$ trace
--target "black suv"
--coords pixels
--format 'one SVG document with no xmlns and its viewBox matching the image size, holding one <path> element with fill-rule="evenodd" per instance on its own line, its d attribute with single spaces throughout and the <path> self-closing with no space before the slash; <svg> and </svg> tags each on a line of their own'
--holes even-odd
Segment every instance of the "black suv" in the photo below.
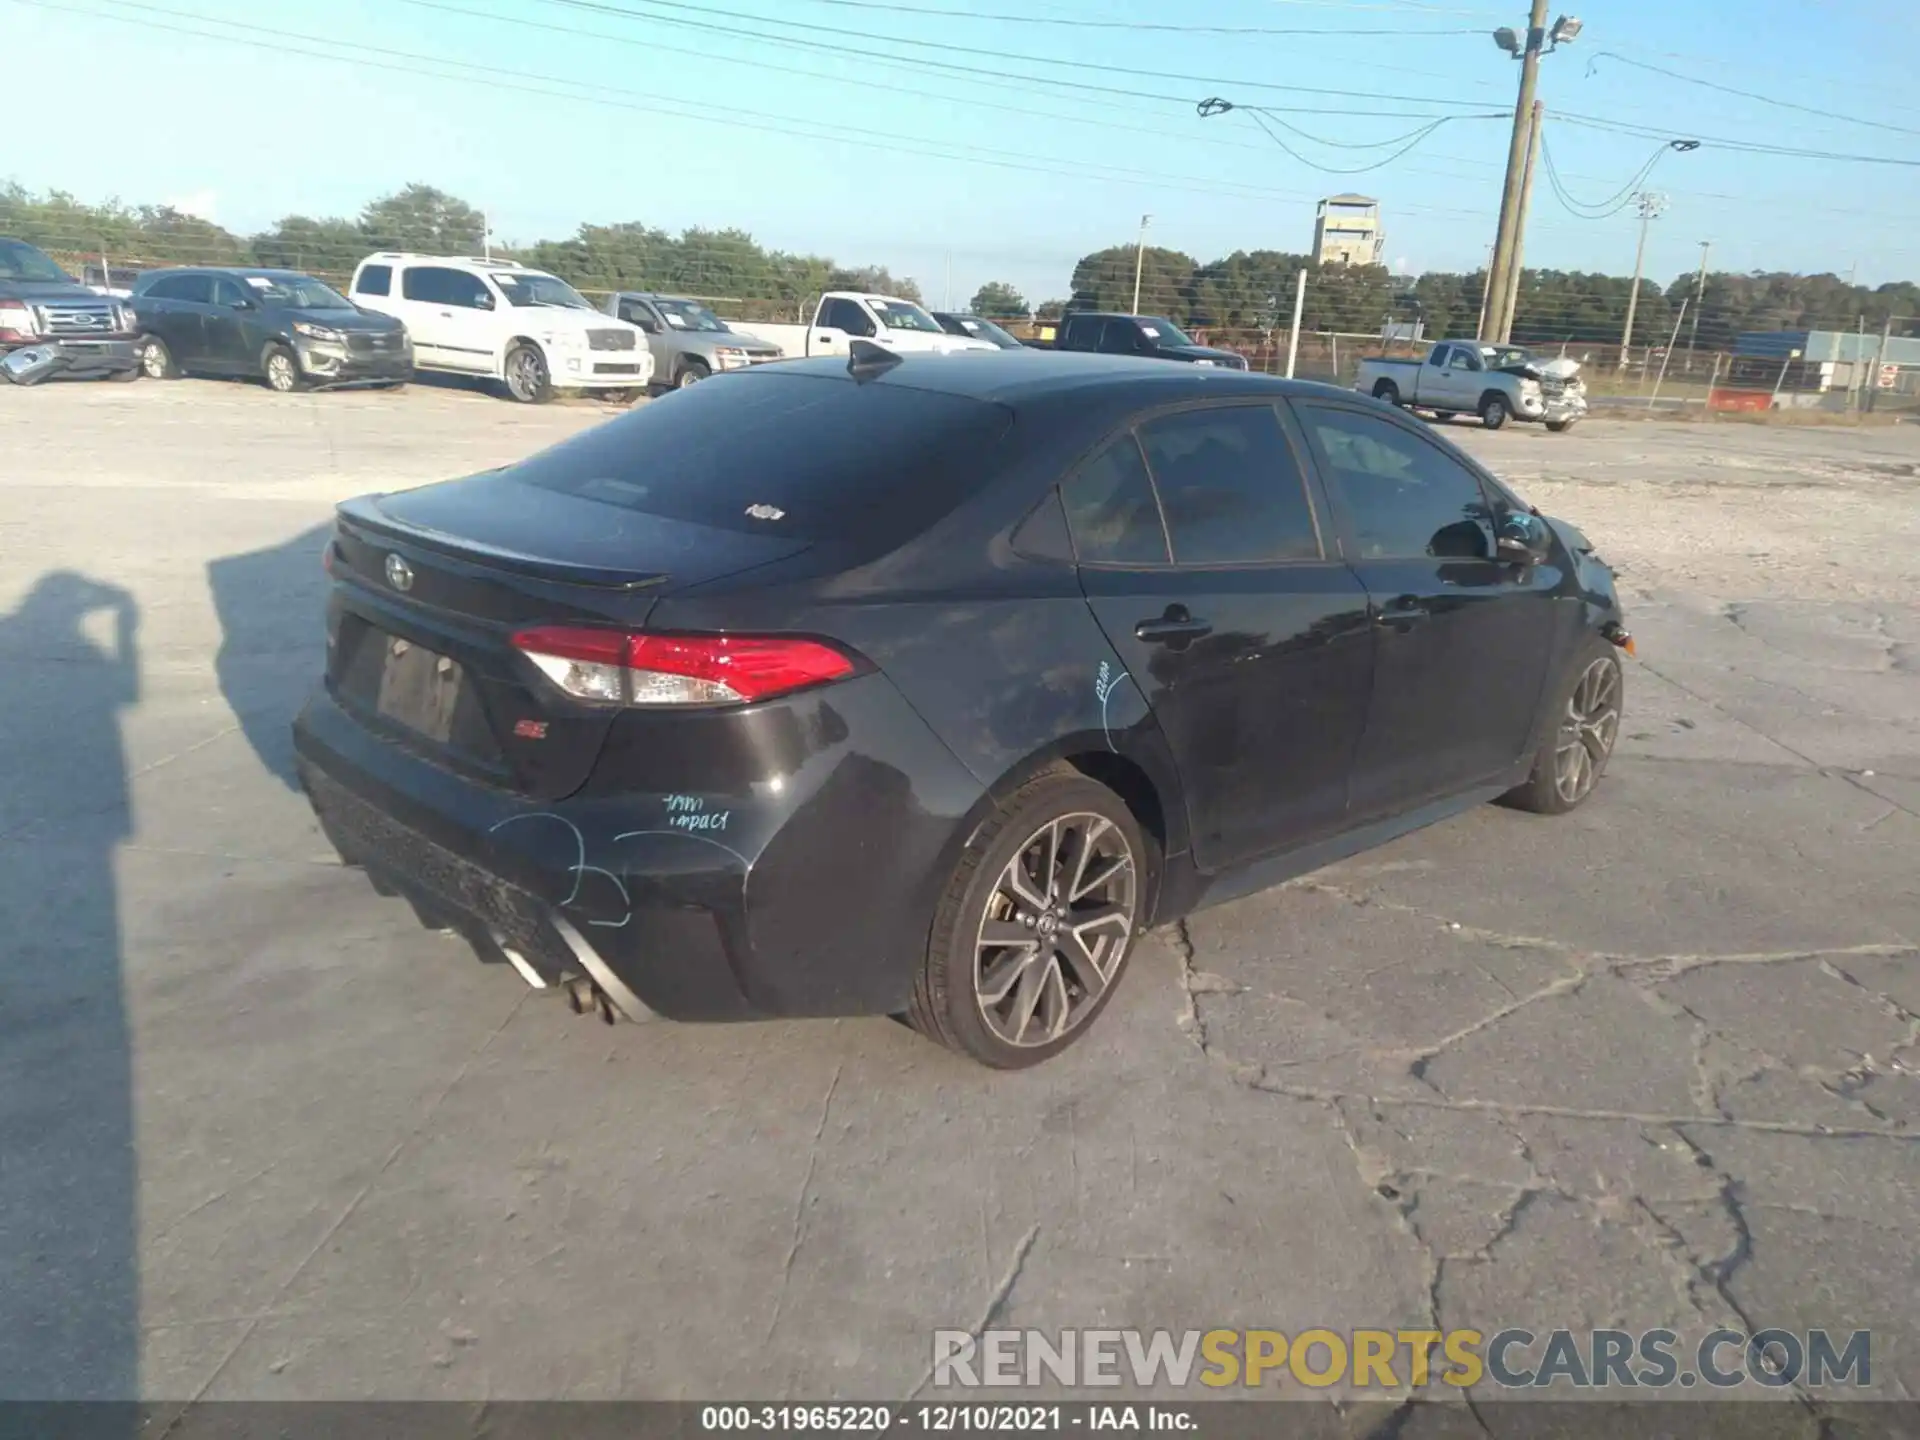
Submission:
<svg viewBox="0 0 1920 1440">
<path fill-rule="evenodd" d="M 413 373 L 412 346 L 401 321 L 360 309 L 320 280 L 290 269 L 181 269 L 154 270 L 141 276 L 132 289 L 141 365 L 149 378 L 166 379 L 185 373 L 257 377 L 278 393 L 292 392 L 313 385 L 368 383 L 388 387 L 405 383 Z"/>
<path fill-rule="evenodd" d="M 1054 349 L 1139 356 L 1242 370 L 1249 369 L 1245 358 L 1234 352 L 1199 345 L 1170 320 L 1162 317 L 1095 312 L 1066 315 Z"/>
<path fill-rule="evenodd" d="M 126 381 L 139 375 L 128 306 L 83 286 L 38 248 L 21 240 L 0 236 L 0 375 L 28 383 L 54 373 L 108 376 Z"/>
</svg>

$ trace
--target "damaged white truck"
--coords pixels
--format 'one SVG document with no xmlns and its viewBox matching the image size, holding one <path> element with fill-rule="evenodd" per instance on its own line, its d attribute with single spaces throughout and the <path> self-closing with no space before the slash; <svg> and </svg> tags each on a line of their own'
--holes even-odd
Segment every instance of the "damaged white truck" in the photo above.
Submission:
<svg viewBox="0 0 1920 1440">
<path fill-rule="evenodd" d="M 1544 423 L 1550 431 L 1566 431 L 1588 412 L 1586 385 L 1578 378 L 1579 362 L 1564 358 L 1541 362 L 1520 346 L 1470 341 L 1444 341 L 1434 344 L 1425 359 L 1362 358 L 1354 388 L 1395 406 L 1431 412 L 1443 420 L 1461 414 L 1477 414 L 1487 429 L 1499 429 L 1510 420 Z"/>
</svg>

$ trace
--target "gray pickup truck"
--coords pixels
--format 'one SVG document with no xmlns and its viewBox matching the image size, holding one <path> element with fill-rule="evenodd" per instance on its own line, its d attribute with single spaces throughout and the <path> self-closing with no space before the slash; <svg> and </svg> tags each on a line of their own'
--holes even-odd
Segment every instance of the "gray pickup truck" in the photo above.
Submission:
<svg viewBox="0 0 1920 1440">
<path fill-rule="evenodd" d="M 102 376 L 130 382 L 140 375 L 130 304 L 84 287 L 38 248 L 21 240 L 0 236 L 0 379 L 28 385 L 62 372 L 77 377 Z"/>
<path fill-rule="evenodd" d="M 654 361 L 654 386 L 681 389 L 715 373 L 782 358 L 782 350 L 759 337 L 735 331 L 706 306 L 692 299 L 649 292 L 622 291 L 611 294 L 601 307 L 607 313 L 637 326 L 645 333 Z"/>
</svg>

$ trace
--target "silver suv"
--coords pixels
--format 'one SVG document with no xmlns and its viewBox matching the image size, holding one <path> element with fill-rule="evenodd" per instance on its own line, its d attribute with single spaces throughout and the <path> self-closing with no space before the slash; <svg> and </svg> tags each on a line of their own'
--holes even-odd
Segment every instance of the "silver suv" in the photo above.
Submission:
<svg viewBox="0 0 1920 1440">
<path fill-rule="evenodd" d="M 654 360 L 654 384 L 659 387 L 686 387 L 719 372 L 782 358 L 782 351 L 759 337 L 734 331 L 709 308 L 696 300 L 650 292 L 619 291 L 609 296 L 601 309 L 642 329 Z"/>
</svg>

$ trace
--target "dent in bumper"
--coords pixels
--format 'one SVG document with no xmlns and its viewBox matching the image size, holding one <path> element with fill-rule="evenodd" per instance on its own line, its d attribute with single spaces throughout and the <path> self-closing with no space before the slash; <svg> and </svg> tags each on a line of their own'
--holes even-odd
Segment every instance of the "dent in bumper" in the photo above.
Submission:
<svg viewBox="0 0 1920 1440">
<path fill-rule="evenodd" d="M 957 827 L 983 791 L 880 676 L 804 697 L 814 733 L 832 737 L 792 773 L 730 793 L 627 792 L 540 804 L 470 782 L 376 738 L 322 690 L 294 724 L 298 771 L 322 823 L 343 854 L 487 930 L 497 931 L 551 983 L 584 969 L 617 1002 L 685 1021 L 893 1013 L 905 1007 Z M 854 748 L 848 734 L 878 737 L 867 748 Z"/>
</svg>

